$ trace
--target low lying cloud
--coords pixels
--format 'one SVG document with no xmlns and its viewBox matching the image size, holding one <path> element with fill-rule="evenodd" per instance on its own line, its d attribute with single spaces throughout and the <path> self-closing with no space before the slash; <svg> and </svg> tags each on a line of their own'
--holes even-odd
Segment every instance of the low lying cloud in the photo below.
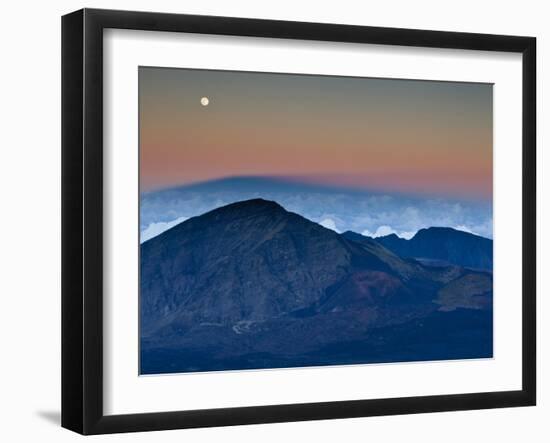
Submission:
<svg viewBox="0 0 550 443">
<path fill-rule="evenodd" d="M 188 219 L 188 217 L 178 217 L 177 219 L 167 222 L 158 222 L 149 224 L 145 229 L 141 231 L 140 236 L 140 243 L 143 243 L 148 240 L 159 235 L 160 234 L 182 222 Z"/>
<path fill-rule="evenodd" d="M 453 226 L 454 229 L 457 230 L 477 235 L 477 233 L 475 232 L 470 228 L 464 225 L 456 225 L 458 226 Z"/>
<path fill-rule="evenodd" d="M 395 234 L 399 237 L 406 239 L 410 239 L 415 235 L 417 231 L 398 231 L 394 230 L 391 226 L 386 225 L 382 225 L 377 228 L 375 232 L 372 232 L 368 230 L 364 230 L 361 235 L 368 236 L 374 238 L 386 236 L 391 234 Z"/>
<path fill-rule="evenodd" d="M 326 218 L 319 222 L 320 225 L 326 228 L 334 231 L 338 233 L 340 233 L 341 232 L 337 229 L 335 221 L 329 218 Z"/>
<path fill-rule="evenodd" d="M 230 203 L 258 197 L 278 202 L 288 211 L 295 212 L 336 232 L 352 231 L 375 237 L 394 233 L 403 238 L 412 238 L 420 229 L 432 227 L 450 227 L 489 238 L 493 236 L 492 204 L 490 200 L 486 201 L 463 200 L 451 198 L 416 196 L 362 192 L 354 192 L 338 189 L 291 187 L 283 189 L 260 182 L 252 184 L 247 188 L 228 182 L 226 186 L 211 189 L 209 185 L 169 190 L 142 195 L 140 211 L 141 219 L 142 241 L 156 235 L 183 220 L 180 216 L 197 216 L 216 208 Z"/>
</svg>

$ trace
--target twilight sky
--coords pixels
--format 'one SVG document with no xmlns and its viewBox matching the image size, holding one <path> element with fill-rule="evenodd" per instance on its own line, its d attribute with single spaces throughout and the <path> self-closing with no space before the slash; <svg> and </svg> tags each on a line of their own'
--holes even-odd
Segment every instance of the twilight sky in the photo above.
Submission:
<svg viewBox="0 0 550 443">
<path fill-rule="evenodd" d="M 232 176 L 276 176 L 308 183 L 416 194 L 434 194 L 456 198 L 490 200 L 492 193 L 492 85 L 482 84 L 255 73 L 140 67 L 139 72 L 140 126 L 140 168 L 141 192 Z M 208 107 L 201 104 L 201 97 L 209 97 Z"/>
</svg>

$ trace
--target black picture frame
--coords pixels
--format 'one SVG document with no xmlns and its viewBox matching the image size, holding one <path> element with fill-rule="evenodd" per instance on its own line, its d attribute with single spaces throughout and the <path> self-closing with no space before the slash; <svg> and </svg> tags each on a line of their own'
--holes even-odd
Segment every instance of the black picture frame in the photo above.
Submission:
<svg viewBox="0 0 550 443">
<path fill-rule="evenodd" d="M 62 21 L 62 426 L 82 434 L 95 434 L 294 421 L 525 406 L 536 405 L 536 101 L 536 38 L 526 37 L 402 29 L 221 17 L 84 9 L 63 16 Z M 103 415 L 103 301 L 102 297 L 103 237 L 103 183 L 103 110 L 103 30 L 108 28 L 309 40 L 509 52 L 522 54 L 523 76 L 522 118 L 523 190 L 522 373 L 522 389 L 514 391 L 468 393 L 460 394 L 264 406 L 117 415 Z"/>
</svg>

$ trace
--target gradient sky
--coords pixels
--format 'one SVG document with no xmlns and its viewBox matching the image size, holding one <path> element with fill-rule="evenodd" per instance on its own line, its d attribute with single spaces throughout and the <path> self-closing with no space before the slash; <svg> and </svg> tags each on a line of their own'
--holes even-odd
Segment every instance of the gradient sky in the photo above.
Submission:
<svg viewBox="0 0 550 443">
<path fill-rule="evenodd" d="M 142 192 L 230 176 L 279 176 L 301 181 L 356 188 L 461 197 L 488 200 L 492 194 L 492 85 L 484 84 L 238 72 L 140 67 L 139 72 L 140 126 L 140 176 Z M 200 100 L 206 95 L 211 104 L 202 107 Z"/>
</svg>

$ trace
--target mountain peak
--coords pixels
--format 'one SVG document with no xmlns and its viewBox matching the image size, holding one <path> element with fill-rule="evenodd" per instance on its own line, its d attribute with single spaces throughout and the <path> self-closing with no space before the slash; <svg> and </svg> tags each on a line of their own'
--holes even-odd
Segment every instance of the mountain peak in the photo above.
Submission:
<svg viewBox="0 0 550 443">
<path fill-rule="evenodd" d="M 209 214 L 216 215 L 239 213 L 241 215 L 252 215 L 267 212 L 287 212 L 284 208 L 275 201 L 267 200 L 260 198 L 254 198 L 229 204 L 213 210 L 203 215 L 204 216 L 208 216 Z"/>
<path fill-rule="evenodd" d="M 403 239 L 397 235 L 398 234 L 392 233 L 384 236 L 380 236 L 379 239 L 393 239 L 391 240 L 398 239 Z"/>
<path fill-rule="evenodd" d="M 473 233 L 456 229 L 449 227 L 441 227 L 435 226 L 433 227 L 423 228 L 418 231 L 413 238 L 418 238 L 428 236 L 436 236 L 440 237 L 444 236 L 463 237 L 477 237 L 485 239 L 485 238 Z"/>
<path fill-rule="evenodd" d="M 386 237 L 377 239 L 386 247 L 402 257 L 410 257 L 427 259 L 440 260 L 466 267 L 490 270 L 492 269 L 492 240 L 474 234 L 448 227 L 431 227 L 420 229 L 411 240 L 408 240 Z"/>
<path fill-rule="evenodd" d="M 241 208 L 252 207 L 262 207 L 276 209 L 283 209 L 281 205 L 274 201 L 261 198 L 255 198 L 253 199 L 245 200 L 232 203 L 225 206 L 219 209 L 237 207 Z"/>
</svg>

